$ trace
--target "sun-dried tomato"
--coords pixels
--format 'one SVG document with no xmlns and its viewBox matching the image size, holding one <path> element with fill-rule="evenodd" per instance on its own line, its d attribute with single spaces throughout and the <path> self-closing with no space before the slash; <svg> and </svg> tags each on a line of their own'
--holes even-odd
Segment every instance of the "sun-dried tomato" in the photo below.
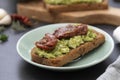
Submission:
<svg viewBox="0 0 120 80">
<path fill-rule="evenodd" d="M 56 45 L 58 40 L 57 39 L 54 35 L 48 33 L 44 35 L 46 36 L 42 37 L 44 38 L 42 39 L 39 41 L 38 41 L 35 43 L 38 48 L 49 51 L 54 49 Z"/>
<path fill-rule="evenodd" d="M 78 25 L 67 25 L 69 26 L 59 28 L 56 30 L 55 31 L 53 34 L 54 35 L 59 39 L 68 38 L 79 35 L 83 35 L 87 34 L 88 29 L 87 26 L 88 25 L 82 24 Z"/>
<path fill-rule="evenodd" d="M 31 26 L 32 24 L 32 23 L 31 21 L 28 17 L 16 14 L 12 14 L 11 16 L 12 20 L 16 20 L 14 21 L 18 20 L 24 24 L 28 26 Z"/>
</svg>

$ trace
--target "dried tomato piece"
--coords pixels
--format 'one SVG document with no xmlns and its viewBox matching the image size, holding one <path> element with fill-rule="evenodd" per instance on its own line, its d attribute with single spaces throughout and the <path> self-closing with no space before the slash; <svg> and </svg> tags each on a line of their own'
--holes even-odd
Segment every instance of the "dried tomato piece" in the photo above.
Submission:
<svg viewBox="0 0 120 80">
<path fill-rule="evenodd" d="M 16 20 L 14 21 L 18 20 L 24 24 L 28 26 L 31 26 L 32 24 L 31 20 L 27 17 L 26 16 L 22 16 L 17 14 L 12 14 L 11 16 L 12 20 Z"/>
<path fill-rule="evenodd" d="M 85 35 L 86 34 L 88 30 L 87 25 L 83 24 L 79 24 L 81 25 L 67 25 L 69 26 L 59 28 L 56 30 L 55 31 L 53 34 L 54 35 L 59 39 L 66 38 L 68 38 L 79 35 Z"/>
<path fill-rule="evenodd" d="M 44 37 L 39 41 L 38 40 L 35 44 L 38 48 L 49 51 L 49 50 L 53 50 L 55 47 L 58 41 L 56 37 L 53 35 L 48 33 L 44 35 L 46 36 Z"/>
</svg>

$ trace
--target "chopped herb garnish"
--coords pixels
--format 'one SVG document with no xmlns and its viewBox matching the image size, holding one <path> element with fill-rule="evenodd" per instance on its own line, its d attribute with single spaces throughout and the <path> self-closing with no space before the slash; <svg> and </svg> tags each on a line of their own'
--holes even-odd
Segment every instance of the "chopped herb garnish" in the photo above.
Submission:
<svg viewBox="0 0 120 80">
<path fill-rule="evenodd" d="M 8 40 L 8 36 L 4 34 L 0 34 L 0 42 L 4 42 Z"/>
<path fill-rule="evenodd" d="M 16 31 L 21 32 L 21 31 L 25 31 L 27 29 L 23 26 L 25 25 L 23 25 L 18 21 L 13 21 L 11 28 Z"/>
</svg>

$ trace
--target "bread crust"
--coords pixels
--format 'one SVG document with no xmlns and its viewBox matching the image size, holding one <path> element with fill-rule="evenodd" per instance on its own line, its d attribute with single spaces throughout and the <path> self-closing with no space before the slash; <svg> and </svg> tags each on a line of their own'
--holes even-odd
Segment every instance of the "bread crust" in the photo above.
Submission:
<svg viewBox="0 0 120 80">
<path fill-rule="evenodd" d="M 108 9 L 108 0 L 103 0 L 103 2 L 99 3 L 83 3 L 77 4 L 63 5 L 58 5 L 46 4 L 48 3 L 45 4 L 47 9 L 52 13 L 57 13 L 66 12 L 79 11 L 92 10 L 99 10 Z"/>
<path fill-rule="evenodd" d="M 81 56 L 86 54 L 92 50 L 96 48 L 105 42 L 105 36 L 102 34 L 98 32 L 94 31 L 97 35 L 97 36 L 94 40 L 90 42 L 86 42 L 78 47 L 74 49 L 73 49 L 68 53 L 64 55 L 51 59 L 49 59 L 43 58 L 39 56 L 36 54 L 35 53 L 35 49 L 34 47 L 31 51 L 31 57 L 32 61 L 36 62 L 37 63 L 50 66 L 54 66 L 59 67 L 64 65 L 68 63 Z"/>
</svg>

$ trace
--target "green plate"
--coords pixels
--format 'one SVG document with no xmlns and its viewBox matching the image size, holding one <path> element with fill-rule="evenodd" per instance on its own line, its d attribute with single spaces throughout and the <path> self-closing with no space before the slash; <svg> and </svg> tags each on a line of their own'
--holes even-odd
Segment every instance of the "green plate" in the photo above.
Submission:
<svg viewBox="0 0 120 80">
<path fill-rule="evenodd" d="M 34 43 L 39 40 L 43 37 L 45 33 L 53 33 L 55 29 L 59 28 L 57 27 L 62 27 L 67 25 L 70 24 L 74 24 L 72 23 L 60 23 L 58 24 L 54 24 L 43 26 L 40 27 L 30 31 L 25 34 L 18 40 L 17 45 L 17 51 L 20 56 L 26 61 L 31 64 L 32 64 L 41 68 L 53 70 L 58 70 L 63 71 L 74 70 L 86 68 L 92 66 L 101 62 L 107 58 L 109 57 L 112 52 L 114 48 L 114 42 L 112 38 L 109 34 L 102 30 L 96 27 L 90 26 L 89 27 L 93 28 L 95 30 L 104 34 L 105 35 L 105 39 L 106 39 L 105 43 L 96 49 L 90 52 L 86 55 L 82 57 L 78 60 L 70 63 L 69 64 L 62 67 L 56 67 L 48 66 L 36 63 L 32 61 L 31 62 L 31 57 L 30 53 L 32 48 L 35 46 Z"/>
</svg>

